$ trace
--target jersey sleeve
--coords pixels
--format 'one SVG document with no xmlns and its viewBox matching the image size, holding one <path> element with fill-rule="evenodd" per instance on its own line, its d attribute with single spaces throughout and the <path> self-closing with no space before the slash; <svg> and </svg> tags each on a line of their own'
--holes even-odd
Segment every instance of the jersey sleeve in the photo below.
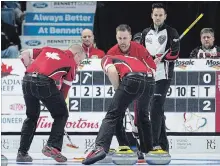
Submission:
<svg viewBox="0 0 220 166">
<path fill-rule="evenodd" d="M 61 91 L 65 99 L 66 99 L 67 95 L 69 90 L 72 85 L 72 81 L 75 79 L 76 71 L 76 67 L 74 66 L 72 67 L 71 67 L 69 71 L 63 79 L 63 83 L 61 87 Z"/>
<path fill-rule="evenodd" d="M 175 41 L 173 40 L 178 39 L 179 39 L 179 35 L 176 29 L 172 29 L 171 36 L 171 46 L 169 52 L 165 55 L 166 56 L 162 59 L 170 61 L 174 61 L 174 60 L 178 59 L 180 50 L 180 42 L 179 40 Z"/>
<path fill-rule="evenodd" d="M 43 49 L 39 48 L 34 48 L 32 53 L 33 55 L 33 59 L 36 59 L 38 55 L 42 52 Z"/>
<path fill-rule="evenodd" d="M 140 44 L 144 46 L 145 47 L 146 47 L 145 42 L 145 38 L 147 34 L 150 30 L 150 28 L 147 28 L 142 31 L 142 32 Z"/>
<path fill-rule="evenodd" d="M 104 72 L 107 73 L 108 72 L 108 68 L 113 65 L 114 65 L 111 57 L 110 56 L 106 56 L 102 59 L 101 64 L 101 66 Z"/>
<path fill-rule="evenodd" d="M 156 72 L 156 65 L 152 57 L 148 51 L 147 52 L 147 48 L 146 50 L 141 44 L 139 50 L 139 56 L 141 60 L 142 58 L 142 60 L 146 66 L 150 68 L 153 72 Z"/>
</svg>

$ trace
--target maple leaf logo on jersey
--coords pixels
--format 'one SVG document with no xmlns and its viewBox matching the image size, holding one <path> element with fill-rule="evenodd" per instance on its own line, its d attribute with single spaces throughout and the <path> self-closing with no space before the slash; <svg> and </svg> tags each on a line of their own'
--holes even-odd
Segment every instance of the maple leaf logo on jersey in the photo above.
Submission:
<svg viewBox="0 0 220 166">
<path fill-rule="evenodd" d="M 11 74 L 12 70 L 13 70 L 12 66 L 8 66 L 7 64 L 2 63 L 1 68 L 1 74 L 2 72 L 1 76 L 2 78 L 8 76 L 8 75 L 12 75 L 19 76 L 16 74 Z"/>
<path fill-rule="evenodd" d="M 46 54 L 46 58 L 47 56 L 49 60 L 49 57 L 51 59 L 60 60 L 59 54 L 57 53 L 52 52 L 51 54 L 51 52 L 47 52 Z"/>
</svg>

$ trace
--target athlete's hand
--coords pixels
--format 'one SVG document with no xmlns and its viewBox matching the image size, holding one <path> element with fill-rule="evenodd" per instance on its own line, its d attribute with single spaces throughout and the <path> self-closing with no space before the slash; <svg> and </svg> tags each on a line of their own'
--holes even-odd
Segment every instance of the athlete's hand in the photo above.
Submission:
<svg viewBox="0 0 220 166">
<path fill-rule="evenodd" d="M 154 62 L 157 64 L 161 62 L 161 58 L 159 57 L 158 57 L 154 59 Z"/>
<path fill-rule="evenodd" d="M 33 63 L 34 59 L 33 60 L 31 56 L 30 55 L 30 54 L 28 50 L 21 52 L 20 58 L 25 66 L 26 68 L 31 64 Z"/>
</svg>

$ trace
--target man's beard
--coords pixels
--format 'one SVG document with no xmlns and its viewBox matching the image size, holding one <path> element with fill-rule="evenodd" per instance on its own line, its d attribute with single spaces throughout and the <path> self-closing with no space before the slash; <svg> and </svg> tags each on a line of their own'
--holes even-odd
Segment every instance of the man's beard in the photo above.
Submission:
<svg viewBox="0 0 220 166">
<path fill-rule="evenodd" d="M 120 48 L 122 52 L 126 52 L 129 48 L 129 46 L 125 45 L 121 46 L 120 47 Z"/>
<path fill-rule="evenodd" d="M 210 45 L 204 45 L 203 48 L 207 50 L 211 48 L 213 46 L 209 44 Z"/>
</svg>

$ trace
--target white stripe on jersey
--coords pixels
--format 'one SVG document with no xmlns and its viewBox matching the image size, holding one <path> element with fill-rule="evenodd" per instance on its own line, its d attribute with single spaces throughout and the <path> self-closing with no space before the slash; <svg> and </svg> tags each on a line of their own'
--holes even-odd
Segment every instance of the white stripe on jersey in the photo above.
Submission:
<svg viewBox="0 0 220 166">
<path fill-rule="evenodd" d="M 143 58 L 143 61 L 148 68 L 151 69 L 152 72 L 154 77 L 155 77 L 156 73 L 155 69 L 149 67 L 149 66 L 145 60 Z"/>
<path fill-rule="evenodd" d="M 51 77 L 58 73 L 67 73 L 67 71 L 58 71 L 48 76 L 49 77 Z"/>
<path fill-rule="evenodd" d="M 115 65 L 120 64 L 124 64 L 130 71 L 131 72 L 132 72 L 132 68 L 131 70 L 130 65 L 129 67 L 126 63 L 122 62 L 117 62 L 119 63 L 114 63 Z"/>
<path fill-rule="evenodd" d="M 63 84 L 64 83 L 67 85 L 72 86 L 72 82 L 71 81 L 63 80 Z"/>
<path fill-rule="evenodd" d="M 108 68 L 114 65 L 115 64 L 110 64 L 106 65 L 106 67 L 104 69 L 106 73 L 108 72 Z"/>
</svg>

